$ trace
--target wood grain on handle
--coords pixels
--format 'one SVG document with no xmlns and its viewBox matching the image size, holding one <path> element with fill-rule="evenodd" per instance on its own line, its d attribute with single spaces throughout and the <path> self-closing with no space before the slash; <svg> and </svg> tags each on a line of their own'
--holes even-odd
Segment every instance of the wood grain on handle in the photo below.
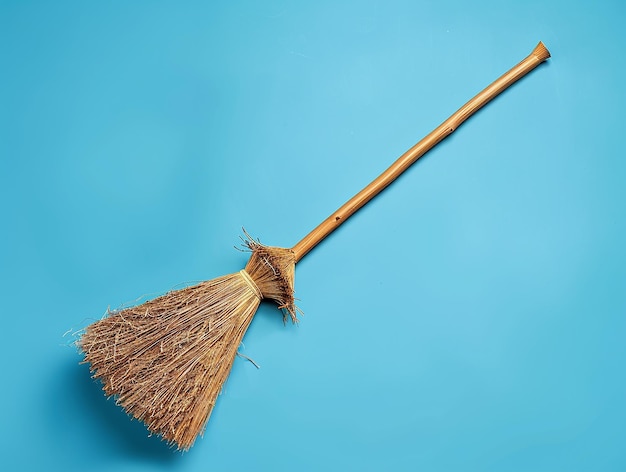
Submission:
<svg viewBox="0 0 626 472">
<path fill-rule="evenodd" d="M 487 87 L 464 105 L 434 130 L 401 156 L 385 171 L 321 223 L 292 248 L 297 262 L 321 241 L 344 222 L 359 209 L 384 189 L 417 160 L 452 132 L 473 114 L 487 103 L 550 57 L 550 53 L 541 41 L 535 48 L 530 55 Z"/>
</svg>

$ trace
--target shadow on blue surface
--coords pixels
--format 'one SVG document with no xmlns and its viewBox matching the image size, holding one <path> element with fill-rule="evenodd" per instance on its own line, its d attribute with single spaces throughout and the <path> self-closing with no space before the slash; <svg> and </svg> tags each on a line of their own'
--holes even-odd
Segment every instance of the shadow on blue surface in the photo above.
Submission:
<svg viewBox="0 0 626 472">
<path fill-rule="evenodd" d="M 52 404 L 45 409 L 51 417 L 50 421 L 58 422 L 61 411 L 68 413 L 67 420 L 61 425 L 57 424 L 57 430 L 61 431 L 56 441 L 64 440 L 61 448 L 70 445 L 74 451 L 79 450 L 85 455 L 89 454 L 97 462 L 106 467 L 105 460 L 126 461 L 138 460 L 142 462 L 148 461 L 171 465 L 181 458 L 182 454 L 157 437 L 150 437 L 146 427 L 140 422 L 131 418 L 110 398 L 105 397 L 99 382 L 92 379 L 87 365 L 81 365 L 65 362 L 59 369 L 59 375 L 55 375 L 56 383 L 53 387 L 53 394 L 49 397 Z"/>
</svg>

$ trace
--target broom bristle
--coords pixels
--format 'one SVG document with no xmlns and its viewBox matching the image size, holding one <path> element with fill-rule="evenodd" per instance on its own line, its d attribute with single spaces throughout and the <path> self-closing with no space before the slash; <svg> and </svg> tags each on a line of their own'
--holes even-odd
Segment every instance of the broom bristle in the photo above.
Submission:
<svg viewBox="0 0 626 472">
<path fill-rule="evenodd" d="M 266 246 L 246 235 L 249 237 L 243 242 L 250 250 L 252 254 L 245 270 L 252 278 L 265 298 L 271 299 L 277 302 L 285 317 L 289 315 L 294 323 L 296 323 L 298 310 L 295 304 L 294 291 L 295 267 L 295 256 L 292 249 Z"/>
<path fill-rule="evenodd" d="M 296 308 L 294 304 L 293 287 L 295 261 L 291 250 L 265 246 L 249 238 L 245 243 L 252 252 L 251 258 L 245 270 L 169 293 L 140 305 L 109 313 L 106 317 L 87 327 L 78 343 L 94 376 L 103 382 L 103 390 L 131 415 L 145 423 L 149 430 L 182 450 L 188 450 L 204 428 L 223 385 L 229 374 L 238 348 L 262 298 L 272 298 L 296 321 Z"/>
</svg>

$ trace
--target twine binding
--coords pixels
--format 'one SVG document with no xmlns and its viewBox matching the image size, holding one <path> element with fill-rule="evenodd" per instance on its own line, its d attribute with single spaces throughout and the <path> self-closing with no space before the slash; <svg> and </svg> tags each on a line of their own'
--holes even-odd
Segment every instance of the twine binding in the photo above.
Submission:
<svg viewBox="0 0 626 472">
<path fill-rule="evenodd" d="M 243 269 L 239 271 L 239 273 L 243 279 L 251 289 L 260 301 L 264 298 L 261 291 L 260 290 L 254 281 L 246 271 L 247 270 Z"/>
</svg>

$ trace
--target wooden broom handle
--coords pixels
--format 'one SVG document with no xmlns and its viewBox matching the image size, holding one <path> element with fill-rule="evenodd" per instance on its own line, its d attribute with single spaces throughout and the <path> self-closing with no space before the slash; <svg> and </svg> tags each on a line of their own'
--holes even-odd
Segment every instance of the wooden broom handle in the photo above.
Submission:
<svg viewBox="0 0 626 472">
<path fill-rule="evenodd" d="M 396 160 L 393 164 L 368 185 L 322 222 L 292 248 L 297 262 L 314 247 L 349 218 L 354 213 L 379 193 L 423 155 L 450 134 L 474 113 L 507 88 L 527 74 L 548 58 L 550 54 L 546 47 L 540 42 L 530 55 L 487 87 L 464 105 L 440 125 Z"/>
</svg>

